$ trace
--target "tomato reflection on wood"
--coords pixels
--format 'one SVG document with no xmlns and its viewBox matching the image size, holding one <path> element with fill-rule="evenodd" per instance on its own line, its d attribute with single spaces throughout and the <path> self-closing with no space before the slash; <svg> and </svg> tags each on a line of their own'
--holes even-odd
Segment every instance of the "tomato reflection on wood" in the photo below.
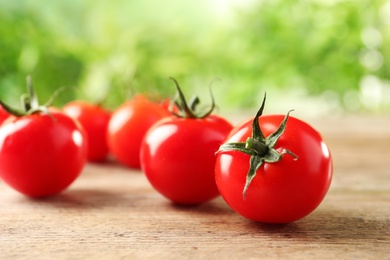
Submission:
<svg viewBox="0 0 390 260">
<path fill-rule="evenodd" d="M 175 203 L 188 205 L 195 204 L 199 204 L 210 200 L 220 195 L 215 183 L 214 169 L 215 163 L 215 153 L 232 128 L 232 125 L 225 119 L 215 114 L 211 114 L 214 108 L 214 98 L 212 101 L 212 105 L 207 111 L 199 112 L 195 111 L 199 103 L 199 99 L 195 98 L 188 104 L 175 79 L 174 81 L 180 98 L 176 102 L 176 111 L 173 116 L 161 120 L 154 125 L 148 132 L 141 147 L 141 163 L 142 169 L 153 187 L 164 196 Z"/>
<path fill-rule="evenodd" d="M 243 216 L 254 221 L 270 223 L 289 223 L 305 217 L 318 207 L 324 198 L 330 186 L 333 168 L 331 154 L 321 135 L 310 125 L 289 115 L 262 115 L 265 103 L 265 95 L 263 103 L 255 117 L 236 126 L 228 136 L 225 142 L 218 151 L 215 169 L 217 186 L 223 198 L 231 208 Z"/>
</svg>

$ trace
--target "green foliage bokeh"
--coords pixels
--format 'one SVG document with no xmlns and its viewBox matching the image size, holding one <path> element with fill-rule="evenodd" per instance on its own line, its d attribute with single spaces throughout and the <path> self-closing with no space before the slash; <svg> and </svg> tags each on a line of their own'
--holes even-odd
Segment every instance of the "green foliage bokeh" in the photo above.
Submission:
<svg viewBox="0 0 390 260">
<path fill-rule="evenodd" d="M 25 89 L 25 75 L 32 75 L 36 90 L 43 103 L 58 87 L 67 86 L 67 91 L 59 96 L 55 104 L 59 106 L 75 98 L 98 100 L 108 93 L 107 106 L 116 107 L 129 96 L 129 91 L 148 93 L 153 96 L 173 96 L 175 91 L 173 84 L 169 77 L 176 78 L 188 94 L 200 94 L 207 97 L 209 84 L 217 78 L 221 79 L 213 89 L 218 103 L 222 106 L 232 108 L 249 108 L 258 105 L 265 90 L 280 96 L 281 100 L 299 99 L 296 103 L 314 100 L 315 108 L 329 112 L 333 110 L 382 112 L 390 109 L 390 70 L 388 61 L 390 56 L 390 1 L 301 0 L 245 1 L 188 1 L 171 0 L 161 1 L 142 0 L 126 1 L 122 0 L 114 1 L 36 1 L 28 0 L 12 1 L 0 0 L 0 99 L 14 104 Z"/>
</svg>

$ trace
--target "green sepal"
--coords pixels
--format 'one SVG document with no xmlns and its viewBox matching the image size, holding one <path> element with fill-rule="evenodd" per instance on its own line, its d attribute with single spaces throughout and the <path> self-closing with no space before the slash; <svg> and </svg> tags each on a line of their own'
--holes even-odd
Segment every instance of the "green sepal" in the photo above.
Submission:
<svg viewBox="0 0 390 260">
<path fill-rule="evenodd" d="M 217 153 L 227 151 L 237 151 L 248 154 L 249 155 L 253 155 L 253 151 L 249 149 L 246 148 L 246 143 L 242 142 L 238 142 L 234 143 L 225 143 L 220 146 L 218 151 L 217 152 Z"/>
<path fill-rule="evenodd" d="M 49 110 L 49 106 L 51 106 L 55 99 L 65 88 L 63 87 L 55 91 L 47 103 L 43 105 L 39 105 L 38 99 L 36 95 L 34 90 L 32 81 L 31 76 L 27 76 L 27 93 L 21 95 L 21 109 L 14 108 L 8 105 L 1 100 L 0 101 L 1 106 L 3 107 L 6 112 L 17 117 L 27 116 L 36 113 L 44 113 L 50 115 L 54 119 Z"/>
<path fill-rule="evenodd" d="M 26 81 L 27 79 L 28 96 L 29 100 L 29 104 L 32 110 L 38 109 L 39 105 L 38 99 L 36 94 L 35 93 L 33 86 L 33 84 L 32 79 L 30 75 L 28 75 Z"/>
<path fill-rule="evenodd" d="M 246 182 L 243 191 L 243 197 L 245 200 L 247 191 L 253 179 L 256 175 L 257 170 L 262 166 L 264 162 L 264 158 L 254 155 L 250 157 L 250 167 L 246 177 Z"/>
<path fill-rule="evenodd" d="M 264 142 L 265 138 L 264 135 L 261 130 L 259 124 L 259 118 L 263 113 L 264 108 L 265 106 L 266 98 L 266 94 L 265 92 L 263 99 L 262 104 L 255 116 L 253 121 L 252 124 L 252 138 L 257 140 L 261 142 Z"/>
<path fill-rule="evenodd" d="M 169 109 L 170 109 L 171 113 L 176 116 L 182 118 L 194 118 L 201 119 L 206 117 L 212 113 L 215 108 L 215 103 L 211 88 L 210 89 L 211 102 L 212 102 L 210 107 L 205 111 L 202 113 L 197 112 L 196 109 L 198 106 L 200 102 L 199 98 L 196 96 L 192 97 L 192 98 L 188 104 L 186 100 L 186 99 L 177 81 L 173 78 L 170 78 L 174 81 L 177 91 L 177 93 L 175 97 L 172 101 Z M 173 110 L 175 104 L 179 112 L 177 113 Z"/>
<path fill-rule="evenodd" d="M 290 110 L 286 115 L 281 123 L 279 127 L 276 131 L 272 133 L 267 137 L 265 141 L 266 145 L 270 147 L 274 147 L 276 144 L 276 143 L 285 131 L 287 122 L 289 115 L 293 110 Z"/>
<path fill-rule="evenodd" d="M 8 105 L 1 100 L 0 99 L 0 103 L 4 110 L 9 114 L 13 115 L 17 117 L 20 117 L 25 115 L 25 111 L 23 110 L 14 108 Z"/>
</svg>

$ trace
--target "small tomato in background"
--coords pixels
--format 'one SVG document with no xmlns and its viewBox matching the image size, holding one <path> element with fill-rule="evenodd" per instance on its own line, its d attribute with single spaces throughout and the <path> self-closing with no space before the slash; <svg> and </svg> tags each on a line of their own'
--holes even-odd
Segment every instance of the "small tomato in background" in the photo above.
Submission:
<svg viewBox="0 0 390 260">
<path fill-rule="evenodd" d="M 211 108 L 204 113 L 200 114 L 196 113 L 195 109 L 199 101 L 198 99 L 194 99 L 189 105 L 187 103 L 176 81 L 175 81 L 181 104 L 177 102 L 178 114 L 163 119 L 153 125 L 146 135 L 141 147 L 141 167 L 152 186 L 161 194 L 173 202 L 179 204 L 185 204 L 190 205 L 203 203 L 217 197 L 219 194 L 215 181 L 214 173 L 215 163 L 215 154 L 219 147 L 223 142 L 225 138 L 232 128 L 232 126 L 228 121 L 221 117 L 211 114 L 214 108 L 214 100 Z"/>
<path fill-rule="evenodd" d="M 58 194 L 72 184 L 80 174 L 85 164 L 87 153 L 86 135 L 83 129 L 78 122 L 57 109 L 49 108 L 49 104 L 42 106 L 39 105 L 32 88 L 31 80 L 28 80 L 29 92 L 30 96 L 24 99 L 24 106 L 23 110 L 17 110 L 13 109 L 1 102 L 4 107 L 12 115 L 5 121 L 0 129 L 0 177 L 11 187 L 23 194 L 32 197 L 44 197 Z"/>
<path fill-rule="evenodd" d="M 88 138 L 88 150 L 87 157 L 88 161 L 93 162 L 101 162 L 106 160 L 108 156 L 109 152 L 107 141 L 107 134 L 108 124 L 111 117 L 111 112 L 103 107 L 99 104 L 95 104 L 84 101 L 79 100 L 75 100 L 66 104 L 63 108 L 64 113 L 79 121 L 86 133 Z"/>
<path fill-rule="evenodd" d="M 142 139 L 146 133 L 153 124 L 161 119 L 170 115 L 169 111 L 160 104 L 151 101 L 144 96 L 139 94 L 124 103 L 114 111 L 108 125 L 107 140 L 109 151 L 119 163 L 131 168 L 140 168 L 140 148 Z"/>
<path fill-rule="evenodd" d="M 218 151 L 215 169 L 217 186 L 223 198 L 231 208 L 244 217 L 258 222 L 271 223 L 289 223 L 305 217 L 317 208 L 326 195 L 331 183 L 333 167 L 331 154 L 321 135 L 310 125 L 294 117 L 279 115 L 268 115 L 262 116 L 265 100 L 265 96 L 263 104 L 255 117 L 238 125 L 234 128 Z"/>
</svg>

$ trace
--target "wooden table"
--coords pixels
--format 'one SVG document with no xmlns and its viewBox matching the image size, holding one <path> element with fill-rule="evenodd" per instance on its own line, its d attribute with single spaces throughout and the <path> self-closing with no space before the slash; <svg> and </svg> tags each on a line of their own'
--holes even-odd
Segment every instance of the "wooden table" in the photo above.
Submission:
<svg viewBox="0 0 390 260">
<path fill-rule="evenodd" d="M 286 225 L 270 225 L 255 223 L 245 219 L 234 212 L 219 198 L 197 207 L 178 207 L 173 205 L 152 189 L 142 172 L 128 169 L 113 163 L 98 165 L 88 164 L 80 177 L 67 191 L 58 196 L 42 200 L 30 200 L 0 183 L 0 259 L 156 259 L 298 259 L 390 259 L 390 118 L 376 117 L 335 117 L 309 121 L 325 136 L 334 157 L 334 177 L 329 193 L 317 210 L 302 220 Z"/>
</svg>

